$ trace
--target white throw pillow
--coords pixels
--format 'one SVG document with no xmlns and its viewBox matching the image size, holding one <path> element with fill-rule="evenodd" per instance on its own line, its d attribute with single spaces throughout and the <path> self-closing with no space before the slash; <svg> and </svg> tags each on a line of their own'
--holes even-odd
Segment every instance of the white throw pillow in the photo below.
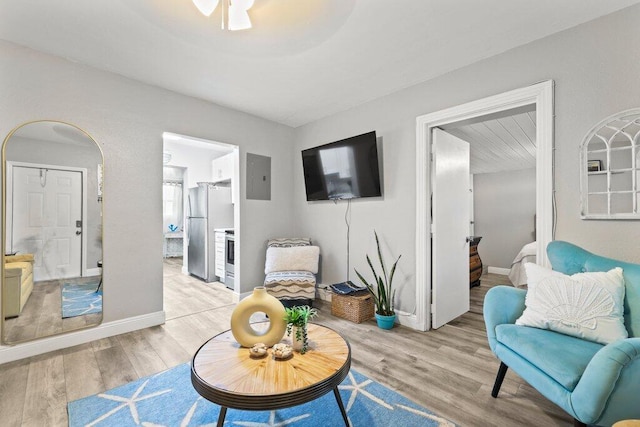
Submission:
<svg viewBox="0 0 640 427">
<path fill-rule="evenodd" d="M 318 273 L 319 247 L 315 246 L 299 246 L 297 247 L 269 247 L 266 253 L 265 274 L 280 271 L 308 271 L 314 274 Z"/>
<path fill-rule="evenodd" d="M 579 273 L 569 276 L 528 262 L 525 266 L 528 282 L 528 289 L 525 301 L 526 308 L 521 317 L 516 320 L 516 324 L 551 330 L 595 342 L 606 344 L 628 337 L 623 318 L 625 290 L 623 272 L 619 267 L 606 272 Z"/>
</svg>

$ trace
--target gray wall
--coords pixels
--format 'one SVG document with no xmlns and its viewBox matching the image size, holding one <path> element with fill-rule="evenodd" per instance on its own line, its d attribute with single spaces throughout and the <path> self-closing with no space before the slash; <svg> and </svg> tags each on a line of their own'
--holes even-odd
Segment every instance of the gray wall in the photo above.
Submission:
<svg viewBox="0 0 640 427">
<path fill-rule="evenodd" d="M 534 229 L 534 216 L 536 212 L 536 174 L 535 169 L 523 169 L 525 170 L 494 173 L 474 174 L 474 206 L 475 236 L 483 236 L 478 248 L 479 254 L 485 267 L 493 267 L 510 268 L 513 260 L 520 250 L 522 246 L 535 240 Z"/>
<path fill-rule="evenodd" d="M 74 124 L 89 133 L 103 149 L 105 166 L 104 177 L 104 322 L 114 321 L 162 310 L 162 234 L 158 232 L 162 224 L 162 132 L 169 131 L 239 145 L 243 177 L 246 151 L 271 156 L 273 163 L 273 192 L 271 201 L 246 201 L 244 195 L 244 184 L 241 189 L 241 217 L 242 233 L 240 238 L 242 289 L 244 293 L 263 281 L 265 241 L 273 235 L 287 235 L 292 221 L 291 200 L 292 129 L 252 116 L 168 91 L 5 42 L 0 41 L 0 135 L 6 135 L 19 124 L 36 119 L 55 119 Z"/>
<path fill-rule="evenodd" d="M 346 266 L 344 227 L 344 206 L 331 203 L 308 203 L 305 199 L 299 150 L 375 129 L 382 138 L 384 150 L 384 198 L 380 200 L 358 200 L 353 203 L 351 242 L 351 263 L 359 269 L 366 270 L 365 253 L 374 254 L 373 228 L 377 229 L 384 246 L 395 255 L 403 254 L 399 267 L 398 285 L 399 309 L 412 313 L 415 306 L 414 274 L 417 262 L 429 262 L 415 259 L 416 117 L 450 107 L 550 79 L 555 80 L 555 185 L 557 192 L 557 239 L 568 240 L 597 253 L 629 261 L 640 262 L 640 227 L 637 221 L 580 221 L 579 168 L 579 145 L 586 132 L 599 121 L 618 111 L 636 107 L 640 104 L 640 62 L 637 54 L 631 54 L 623 41 L 640 40 L 640 5 L 624 10 L 499 55 L 296 129 L 293 200 L 298 234 L 308 235 L 319 242 L 323 255 L 322 270 L 325 284 L 343 280 Z"/>
</svg>

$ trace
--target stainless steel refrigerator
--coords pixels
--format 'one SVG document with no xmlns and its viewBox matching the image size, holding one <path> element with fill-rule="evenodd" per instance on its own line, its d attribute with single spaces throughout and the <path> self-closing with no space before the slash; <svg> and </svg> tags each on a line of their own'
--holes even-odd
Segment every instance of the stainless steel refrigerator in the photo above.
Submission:
<svg viewBox="0 0 640 427">
<path fill-rule="evenodd" d="M 200 181 L 197 187 L 189 189 L 187 213 L 188 272 L 208 282 L 216 281 L 215 270 L 215 246 L 214 229 L 219 228 L 233 228 L 233 205 L 231 201 L 231 188 Z"/>
</svg>

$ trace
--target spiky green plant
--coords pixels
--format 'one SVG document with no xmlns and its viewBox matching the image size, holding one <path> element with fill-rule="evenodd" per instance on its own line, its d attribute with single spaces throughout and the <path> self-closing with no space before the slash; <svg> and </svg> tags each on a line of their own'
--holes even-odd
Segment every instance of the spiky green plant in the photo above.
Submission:
<svg viewBox="0 0 640 427">
<path fill-rule="evenodd" d="M 366 259 L 370 267 L 374 277 L 374 284 L 369 283 L 354 267 L 354 269 L 358 277 L 367 288 L 374 299 L 377 314 L 385 316 L 392 316 L 395 314 L 394 307 L 395 291 L 393 288 L 393 279 L 397 265 L 401 255 L 397 258 L 388 275 L 382 254 L 378 237 L 377 232 L 374 231 L 378 256 L 382 273 L 380 276 L 376 271 L 368 254 L 366 255 Z"/>
<path fill-rule="evenodd" d="M 317 310 L 306 305 L 304 306 L 296 306 L 289 308 L 285 308 L 285 314 L 284 319 L 287 324 L 286 330 L 289 337 L 291 335 L 293 326 L 296 326 L 296 339 L 303 341 L 303 346 L 299 353 L 303 354 L 307 352 L 308 346 L 307 325 L 309 321 L 317 315 Z"/>
</svg>

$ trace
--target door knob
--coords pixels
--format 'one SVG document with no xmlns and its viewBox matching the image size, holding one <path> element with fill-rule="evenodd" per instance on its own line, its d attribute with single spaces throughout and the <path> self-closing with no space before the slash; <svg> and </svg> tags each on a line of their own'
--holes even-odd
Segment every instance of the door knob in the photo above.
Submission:
<svg viewBox="0 0 640 427">
<path fill-rule="evenodd" d="M 79 235 L 83 232 L 81 230 L 77 230 L 75 234 L 78 235 Z"/>
</svg>

